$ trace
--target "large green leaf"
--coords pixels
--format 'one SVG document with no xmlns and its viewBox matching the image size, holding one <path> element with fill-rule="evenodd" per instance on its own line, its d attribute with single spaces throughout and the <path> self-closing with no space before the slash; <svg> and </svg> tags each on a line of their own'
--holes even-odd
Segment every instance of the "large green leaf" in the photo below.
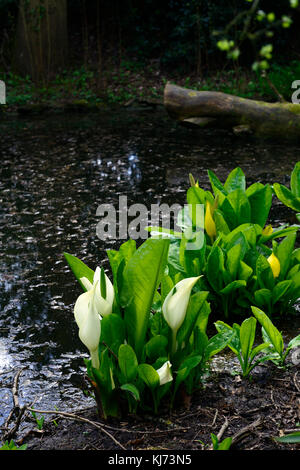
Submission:
<svg viewBox="0 0 300 470">
<path fill-rule="evenodd" d="M 273 188 L 276 194 L 276 195 L 281 202 L 288 207 L 298 212 L 300 211 L 300 198 L 295 196 L 289 189 L 282 185 L 278 183 L 274 183 Z"/>
<path fill-rule="evenodd" d="M 294 196 L 295 196 L 298 198 L 300 198 L 300 161 L 298 162 L 297 162 L 291 174 L 291 180 L 290 182 L 291 190 Z"/>
<path fill-rule="evenodd" d="M 284 346 L 283 339 L 281 334 L 278 330 L 273 324 L 269 317 L 261 310 L 253 306 L 251 308 L 254 315 L 264 329 L 268 336 L 277 353 L 281 356 L 283 352 L 284 348 Z"/>
<path fill-rule="evenodd" d="M 130 383 L 126 384 L 124 384 L 120 386 L 121 390 L 122 390 L 131 394 L 136 401 L 140 401 L 140 395 L 139 391 L 135 385 Z"/>
<path fill-rule="evenodd" d="M 201 313 L 202 307 L 208 296 L 209 292 L 197 292 L 191 296 L 184 321 L 178 332 L 177 337 L 177 341 L 179 345 L 183 343 L 187 343 L 198 320 L 198 318 Z M 210 312 L 204 308 L 204 311 L 207 318 Z"/>
<path fill-rule="evenodd" d="M 241 225 L 245 223 L 249 223 L 251 220 L 251 207 L 247 197 L 245 193 L 242 189 L 236 189 L 228 194 L 227 198 L 231 205 L 235 213 L 236 221 L 236 226 Z"/>
<path fill-rule="evenodd" d="M 292 285 L 292 281 L 290 280 L 286 280 L 278 283 L 274 288 L 272 294 L 272 300 L 273 304 L 274 304 L 280 300 L 288 290 L 291 285 Z"/>
<path fill-rule="evenodd" d="M 135 380 L 137 373 L 138 363 L 135 352 L 130 345 L 126 344 L 122 344 L 119 349 L 118 354 L 118 363 L 126 383 L 129 383 Z"/>
<path fill-rule="evenodd" d="M 125 326 L 124 321 L 119 315 L 115 314 L 111 314 L 102 318 L 101 323 L 101 331 L 100 342 L 105 344 L 111 350 L 117 355 L 119 350 L 120 345 L 124 343 L 125 337 Z"/>
<path fill-rule="evenodd" d="M 205 349 L 205 360 L 209 360 L 212 357 L 217 354 L 222 350 L 228 345 L 229 345 L 234 336 L 234 331 L 232 330 L 226 330 L 228 331 L 223 330 L 222 332 L 215 335 L 209 340 Z"/>
<path fill-rule="evenodd" d="M 125 321 L 127 326 L 129 343 L 133 348 L 137 356 L 138 360 L 140 360 L 145 342 L 145 338 L 151 309 L 154 297 L 160 282 L 166 266 L 169 246 L 169 239 L 154 239 L 150 238 L 143 243 L 130 259 L 124 270 L 124 290 L 123 294 L 128 300 L 128 304 L 125 310 Z"/>
<path fill-rule="evenodd" d="M 153 362 L 159 358 L 159 357 L 163 357 L 167 355 L 167 350 L 168 340 L 166 336 L 162 335 L 157 335 L 153 337 L 146 343 L 145 348 L 145 353 L 151 362 Z"/>
<path fill-rule="evenodd" d="M 256 328 L 256 320 L 254 317 L 250 317 L 243 321 L 240 328 L 240 336 L 241 350 L 244 361 L 247 364 L 249 356 L 250 356 L 253 345 L 254 344 Z"/>
<path fill-rule="evenodd" d="M 95 272 L 91 269 L 84 263 L 81 260 L 74 256 L 70 254 L 65 252 L 64 256 L 77 280 L 78 280 L 83 290 L 86 291 L 85 287 L 84 286 L 80 280 L 82 277 L 86 277 L 91 283 L 93 283 L 94 273 Z"/>
<path fill-rule="evenodd" d="M 206 194 L 204 190 L 203 189 L 196 186 L 192 186 L 194 187 L 189 188 L 187 192 L 187 200 L 188 204 L 194 205 L 196 204 L 201 205 L 205 204 L 206 196 Z"/>
<path fill-rule="evenodd" d="M 221 290 L 220 289 L 220 293 L 224 295 L 228 295 L 232 293 L 234 291 L 240 288 L 245 287 L 246 287 L 247 284 L 245 280 L 235 280 L 228 284 Z"/>
<path fill-rule="evenodd" d="M 237 189 L 242 189 L 240 190 L 245 191 L 246 187 L 246 181 L 245 176 L 241 168 L 238 167 L 231 171 L 231 172 L 228 176 L 226 181 L 224 185 L 224 189 L 229 193 Z"/>
<path fill-rule="evenodd" d="M 280 277 L 282 280 L 286 278 L 285 277 L 289 268 L 291 262 L 291 258 L 295 244 L 296 238 L 296 233 L 291 233 L 278 245 L 276 255 L 279 260 L 280 264 Z"/>
<path fill-rule="evenodd" d="M 296 431 L 296 432 L 291 433 L 283 436 L 274 438 L 277 442 L 283 443 L 294 444 L 299 444 L 300 442 L 300 431 Z"/>
<path fill-rule="evenodd" d="M 147 364 L 140 364 L 138 367 L 138 373 L 140 377 L 147 386 L 152 390 L 159 386 L 160 382 L 159 376 L 157 372 L 151 365 Z"/>
<path fill-rule="evenodd" d="M 270 185 L 265 185 L 265 186 L 260 183 L 255 183 L 249 187 L 246 192 L 251 208 L 251 222 L 259 224 L 263 228 L 266 224 L 268 218 L 272 203 L 272 199 L 273 193 L 272 189 Z"/>
<path fill-rule="evenodd" d="M 223 285 L 223 273 L 225 272 L 224 261 L 224 256 L 222 251 L 219 246 L 214 246 L 209 255 L 207 261 L 207 277 L 210 284 L 217 293 L 222 289 Z"/>
<path fill-rule="evenodd" d="M 237 244 L 230 248 L 230 249 L 227 253 L 226 265 L 227 269 L 230 274 L 232 280 L 235 280 L 237 275 L 238 269 L 240 267 L 241 255 L 241 249 L 242 249 L 241 245 Z"/>
<path fill-rule="evenodd" d="M 213 171 L 209 170 L 208 169 L 208 174 L 212 189 L 215 195 L 216 195 L 220 192 L 226 195 L 228 194 L 223 185 Z"/>
</svg>

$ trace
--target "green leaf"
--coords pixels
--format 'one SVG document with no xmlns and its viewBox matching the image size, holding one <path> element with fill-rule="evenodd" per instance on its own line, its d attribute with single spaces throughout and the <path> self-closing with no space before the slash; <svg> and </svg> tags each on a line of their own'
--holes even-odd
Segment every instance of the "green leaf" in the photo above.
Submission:
<svg viewBox="0 0 300 470">
<path fill-rule="evenodd" d="M 296 431 L 296 432 L 288 434 L 284 436 L 274 438 L 277 442 L 286 443 L 291 443 L 289 444 L 297 443 L 295 444 L 300 443 L 300 431 Z"/>
<path fill-rule="evenodd" d="M 138 373 L 140 377 L 147 386 L 152 390 L 153 390 L 160 385 L 160 381 L 159 376 L 157 372 L 151 365 L 147 364 L 140 364 L 138 367 Z"/>
<path fill-rule="evenodd" d="M 169 240 L 163 239 L 154 239 L 150 238 L 143 243 L 130 259 L 124 270 L 124 286 L 128 300 L 128 306 L 125 310 L 125 321 L 128 331 L 129 344 L 131 344 L 139 360 L 145 343 L 145 338 L 149 320 L 150 312 L 154 297 L 162 277 L 167 261 L 169 244 Z"/>
<path fill-rule="evenodd" d="M 297 231 L 298 231 L 299 227 L 298 225 L 290 225 L 292 226 L 284 227 L 274 228 L 272 234 L 268 235 L 261 235 L 261 236 L 258 243 L 263 244 L 269 241 L 271 241 L 277 238 L 281 238 Z"/>
<path fill-rule="evenodd" d="M 205 203 L 206 197 L 206 193 L 203 189 L 196 186 L 192 186 L 194 187 L 190 187 L 187 192 L 187 200 L 188 204 L 195 205 L 204 205 Z"/>
<path fill-rule="evenodd" d="M 256 290 L 254 294 L 255 302 L 261 307 L 269 306 L 271 304 L 272 296 L 272 292 L 268 289 L 263 288 L 263 289 Z"/>
<path fill-rule="evenodd" d="M 166 353 L 168 342 L 168 338 L 162 335 L 158 335 L 153 337 L 149 340 L 145 346 L 145 350 L 146 356 L 151 360 L 149 361 L 153 362 L 157 359 L 162 356 L 163 357 L 167 355 Z"/>
<path fill-rule="evenodd" d="M 298 212 L 300 212 L 300 198 L 296 197 L 289 189 L 282 185 L 278 183 L 274 183 L 273 188 L 276 194 L 276 195 L 281 202 L 288 207 Z"/>
<path fill-rule="evenodd" d="M 202 308 L 208 296 L 209 292 L 197 292 L 191 296 L 188 306 L 186 316 L 182 325 L 179 330 L 177 335 L 177 339 L 178 345 L 188 342 L 200 315 L 201 315 Z M 208 318 L 209 312 L 204 308 L 206 318 Z"/>
<path fill-rule="evenodd" d="M 76 257 L 68 253 L 64 253 L 64 256 L 68 264 L 76 278 L 79 282 L 83 290 L 86 291 L 85 287 L 84 286 L 80 280 L 81 278 L 86 277 L 93 285 L 94 271 L 89 268 L 86 264 Z"/>
<path fill-rule="evenodd" d="M 119 349 L 118 354 L 118 363 L 121 371 L 124 377 L 126 382 L 131 383 L 136 377 L 137 373 L 138 363 L 135 352 L 130 345 L 126 344 L 122 344 Z"/>
<path fill-rule="evenodd" d="M 136 401 L 140 401 L 140 395 L 139 391 L 135 385 L 130 383 L 126 383 L 126 384 L 121 385 L 121 387 L 120 387 L 122 390 L 130 393 Z"/>
<path fill-rule="evenodd" d="M 230 330 L 226 331 L 225 330 L 215 335 L 209 340 L 207 345 L 205 349 L 205 359 L 208 360 L 212 357 L 217 354 L 227 346 L 231 341 L 234 335 L 234 331 Z"/>
<path fill-rule="evenodd" d="M 226 338 L 227 338 L 231 331 L 231 336 L 229 341 L 228 346 L 234 353 L 234 354 L 238 355 L 241 349 L 240 338 L 240 333 L 239 335 L 240 328 L 233 328 L 229 325 L 222 321 L 216 321 L 215 324 L 217 330 L 220 334 L 224 334 Z"/>
<path fill-rule="evenodd" d="M 266 258 L 262 255 L 261 255 L 257 258 L 256 265 L 256 273 L 260 286 L 262 289 L 264 288 L 272 290 L 274 286 L 274 278 L 272 270 L 270 265 Z"/>
<path fill-rule="evenodd" d="M 261 310 L 253 306 L 251 308 L 254 315 L 257 319 L 266 332 L 269 338 L 277 353 L 278 353 L 281 357 L 284 349 L 284 346 L 283 339 L 281 334 L 273 324 L 268 316 Z"/>
<path fill-rule="evenodd" d="M 276 255 L 280 263 L 280 276 L 283 280 L 284 279 L 289 268 L 291 261 L 291 257 L 294 249 L 296 238 L 296 233 L 291 233 L 278 245 Z"/>
<path fill-rule="evenodd" d="M 217 209 L 214 212 L 213 217 L 216 227 L 217 234 L 218 233 L 223 233 L 226 235 L 230 233 L 230 230 L 226 221 L 221 211 Z"/>
<path fill-rule="evenodd" d="M 288 344 L 287 349 L 290 350 L 296 347 L 299 347 L 300 345 L 300 335 L 297 336 L 291 340 L 290 341 Z"/>
<path fill-rule="evenodd" d="M 223 285 L 223 272 L 225 272 L 224 261 L 224 256 L 222 251 L 219 246 L 215 245 L 212 249 L 208 257 L 207 262 L 207 277 L 210 284 L 217 293 L 222 289 Z"/>
<path fill-rule="evenodd" d="M 237 167 L 229 174 L 226 181 L 224 185 L 224 189 L 229 193 L 237 189 L 242 189 L 240 190 L 245 191 L 246 187 L 246 183 L 245 176 L 241 168 Z"/>
<path fill-rule="evenodd" d="M 240 265 L 238 273 L 238 279 L 244 280 L 247 282 L 251 276 L 253 272 L 253 269 L 244 262 L 242 261 L 240 261 Z"/>
<path fill-rule="evenodd" d="M 240 329 L 240 339 L 242 356 L 243 356 L 245 363 L 248 363 L 248 359 L 251 353 L 255 338 L 256 326 L 256 320 L 254 317 L 250 317 L 242 322 Z"/>
<path fill-rule="evenodd" d="M 224 238 L 225 247 L 228 252 L 232 247 L 236 245 L 240 245 L 241 249 L 240 259 L 243 260 L 244 257 L 249 250 L 250 248 L 249 244 L 247 240 L 246 235 L 244 231 L 239 230 L 239 226 L 236 230 L 234 230 L 228 235 Z"/>
<path fill-rule="evenodd" d="M 119 315 L 115 314 L 111 314 L 102 318 L 101 323 L 101 330 L 100 343 L 105 343 L 117 356 L 119 349 L 120 345 L 124 343 L 125 337 L 125 324 L 123 319 Z"/>
<path fill-rule="evenodd" d="M 263 228 L 265 227 L 268 218 L 272 203 L 272 198 L 273 194 L 272 189 L 270 185 L 265 185 L 265 186 L 260 183 L 255 183 L 249 187 L 246 192 L 251 208 L 251 222 L 258 224 Z"/>
<path fill-rule="evenodd" d="M 241 225 L 245 223 L 250 223 L 251 219 L 251 207 L 247 197 L 245 193 L 242 189 L 237 189 L 228 194 L 227 198 L 234 211 L 236 221 L 235 226 Z"/>
<path fill-rule="evenodd" d="M 291 190 L 294 196 L 295 196 L 298 198 L 300 198 L 300 162 L 297 162 L 291 174 L 291 178 L 290 182 Z"/>
<path fill-rule="evenodd" d="M 229 447 L 230 449 L 232 442 L 232 438 L 230 437 L 226 437 L 228 438 L 225 438 L 222 442 L 218 443 L 218 450 L 229 450 Z"/>
<path fill-rule="evenodd" d="M 232 293 L 234 291 L 242 287 L 246 287 L 247 284 L 246 281 L 242 280 L 235 280 L 227 285 L 226 287 L 221 290 L 220 289 L 220 293 L 224 295 L 228 295 Z"/>
<path fill-rule="evenodd" d="M 242 249 L 241 245 L 237 244 L 232 247 L 227 253 L 227 257 L 226 262 L 227 269 L 233 281 L 236 279 L 238 269 L 240 265 L 241 249 Z"/>
<path fill-rule="evenodd" d="M 273 305 L 280 300 L 280 298 L 284 296 L 284 295 L 292 284 L 292 281 L 290 280 L 285 280 L 287 281 L 282 281 L 277 284 L 274 288 L 272 294 L 272 301 Z"/>
<path fill-rule="evenodd" d="M 219 191 L 225 195 L 227 195 L 228 194 L 223 185 L 212 170 L 208 170 L 208 174 L 212 189 L 216 197 Z"/>
</svg>

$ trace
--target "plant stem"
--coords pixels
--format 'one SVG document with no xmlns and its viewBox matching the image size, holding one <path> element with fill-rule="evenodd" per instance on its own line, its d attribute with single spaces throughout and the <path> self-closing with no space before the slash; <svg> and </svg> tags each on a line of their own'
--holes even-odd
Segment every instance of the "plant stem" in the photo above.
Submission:
<svg viewBox="0 0 300 470">
<path fill-rule="evenodd" d="M 175 354 L 176 350 L 176 345 L 177 347 L 176 340 L 177 334 L 177 330 L 172 330 L 172 350 L 171 348 L 172 355 Z"/>
</svg>

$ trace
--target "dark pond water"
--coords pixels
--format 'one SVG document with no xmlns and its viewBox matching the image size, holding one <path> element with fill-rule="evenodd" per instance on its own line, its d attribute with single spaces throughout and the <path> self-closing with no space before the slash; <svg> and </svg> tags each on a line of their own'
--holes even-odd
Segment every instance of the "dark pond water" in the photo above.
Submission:
<svg viewBox="0 0 300 470">
<path fill-rule="evenodd" d="M 120 195 L 128 197 L 128 203 L 142 203 L 146 205 L 161 203 L 185 203 L 185 194 L 189 185 L 188 176 L 190 171 L 205 189 L 210 188 L 206 171 L 209 168 L 215 171 L 221 180 L 237 165 L 243 168 L 249 185 L 255 181 L 289 183 L 289 175 L 294 165 L 299 159 L 299 146 L 286 144 L 255 142 L 220 133 L 197 131 L 181 127 L 169 119 L 163 111 L 119 110 L 95 115 L 62 115 L 35 119 L 11 118 L 0 122 L 0 236 L 0 426 L 12 407 L 12 380 L 17 371 L 24 368 L 20 381 L 20 403 L 29 403 L 34 399 L 36 407 L 50 409 L 56 406 L 61 410 L 82 407 L 82 392 L 83 358 L 88 356 L 77 335 L 77 329 L 73 317 L 73 306 L 80 291 L 61 254 L 66 251 L 79 257 L 93 268 L 102 264 L 107 267 L 106 249 L 118 247 L 119 241 L 101 241 L 96 235 L 96 226 L 99 221 L 96 211 L 99 204 L 112 203 L 117 207 Z M 275 223 L 287 220 L 293 215 L 277 204 L 272 208 L 272 218 Z"/>
</svg>

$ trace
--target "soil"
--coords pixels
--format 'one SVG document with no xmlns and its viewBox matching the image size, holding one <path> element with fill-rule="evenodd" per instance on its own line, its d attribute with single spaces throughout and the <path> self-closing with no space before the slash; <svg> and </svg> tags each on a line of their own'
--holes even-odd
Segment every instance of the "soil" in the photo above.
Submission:
<svg viewBox="0 0 300 470">
<path fill-rule="evenodd" d="M 33 429 L 17 442 L 19 444 L 27 443 L 27 450 L 96 450 L 125 451 L 152 450 L 158 451 L 211 450 L 212 445 L 211 434 L 219 435 L 221 441 L 227 437 L 233 438 L 230 451 L 247 450 L 276 450 L 285 451 L 300 450 L 300 444 L 284 444 L 276 442 L 275 437 L 299 430 L 300 398 L 300 389 L 299 366 L 290 363 L 285 370 L 277 368 L 270 362 L 252 372 L 252 377 L 246 378 L 226 372 L 213 372 L 209 377 L 205 386 L 193 394 L 192 398 L 183 400 L 172 413 L 162 412 L 159 416 L 127 416 L 120 420 L 110 420 L 105 423 L 99 419 L 96 407 L 80 411 L 76 415 L 90 421 L 85 422 L 54 415 L 44 422 L 43 430 L 38 432 Z M 102 425 L 102 429 L 96 427 L 95 424 Z"/>
</svg>

